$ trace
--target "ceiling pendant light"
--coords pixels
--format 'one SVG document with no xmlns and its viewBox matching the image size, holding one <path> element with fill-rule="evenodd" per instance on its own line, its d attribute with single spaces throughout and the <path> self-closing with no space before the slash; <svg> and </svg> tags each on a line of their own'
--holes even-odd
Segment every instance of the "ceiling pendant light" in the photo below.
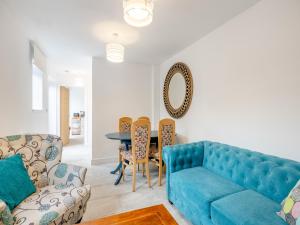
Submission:
<svg viewBox="0 0 300 225">
<path fill-rule="evenodd" d="M 108 61 L 116 63 L 120 63 L 124 61 L 124 53 L 125 49 L 123 45 L 119 44 L 118 41 L 119 36 L 118 33 L 113 33 L 113 37 L 111 42 L 106 44 L 106 57 Z"/>
<path fill-rule="evenodd" d="M 116 43 L 109 43 L 107 44 L 106 45 L 106 56 L 107 60 L 116 63 L 120 63 L 124 61 L 124 53 L 125 49 L 123 45 Z"/>
<path fill-rule="evenodd" d="M 153 11 L 154 5 L 153 0 L 123 0 L 124 16 L 125 21 L 130 25 L 132 26 L 139 27 L 147 26 L 148 25 L 152 22 L 153 18 Z"/>
</svg>

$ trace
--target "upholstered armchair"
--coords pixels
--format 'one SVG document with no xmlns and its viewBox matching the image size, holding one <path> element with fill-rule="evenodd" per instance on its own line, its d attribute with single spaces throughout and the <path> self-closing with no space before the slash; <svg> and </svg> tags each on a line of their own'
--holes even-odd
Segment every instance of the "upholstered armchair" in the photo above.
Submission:
<svg viewBox="0 0 300 225">
<path fill-rule="evenodd" d="M 89 201 L 91 189 L 89 185 L 84 185 L 84 182 L 87 169 L 78 166 L 61 163 L 62 147 L 62 142 L 59 137 L 51 135 L 17 135 L 0 138 L 0 160 L 15 154 L 20 154 L 27 169 L 30 177 L 36 187 L 37 191 L 22 202 L 14 209 L 11 212 L 4 202 L 0 198 L 0 224 L 13 224 L 31 225 L 38 224 L 42 225 L 53 224 L 72 224 L 80 222 L 86 209 L 88 199 Z"/>
</svg>

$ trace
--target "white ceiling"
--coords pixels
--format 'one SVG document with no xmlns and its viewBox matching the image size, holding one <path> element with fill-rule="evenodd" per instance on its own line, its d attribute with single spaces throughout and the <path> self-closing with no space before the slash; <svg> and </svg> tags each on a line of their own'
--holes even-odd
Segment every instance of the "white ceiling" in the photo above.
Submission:
<svg viewBox="0 0 300 225">
<path fill-rule="evenodd" d="M 126 46 L 125 61 L 151 64 L 154 63 L 159 63 L 191 44 L 238 14 L 244 11 L 260 0 L 155 0 L 154 17 L 153 23 L 149 26 L 142 28 L 135 28 L 131 27 L 124 22 L 122 14 L 122 0 L 0 0 L 10 9 L 12 13 L 20 19 L 22 26 L 26 28 L 27 35 L 41 47 L 49 58 L 50 64 L 53 73 L 62 73 L 66 70 L 72 71 L 72 73 L 85 74 L 91 72 L 91 64 L 92 56 L 96 56 L 105 57 L 105 43 L 112 40 L 112 33 L 119 33 L 119 41 Z"/>
</svg>

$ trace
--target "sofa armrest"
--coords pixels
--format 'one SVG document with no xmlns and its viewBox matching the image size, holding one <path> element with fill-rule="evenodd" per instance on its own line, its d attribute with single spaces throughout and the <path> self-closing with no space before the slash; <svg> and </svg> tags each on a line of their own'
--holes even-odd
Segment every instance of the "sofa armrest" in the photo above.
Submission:
<svg viewBox="0 0 300 225">
<path fill-rule="evenodd" d="M 200 166 L 202 166 L 204 154 L 204 146 L 203 142 L 196 142 L 198 143 L 183 144 L 171 146 L 167 146 L 163 148 L 163 158 L 165 163 L 166 163 L 170 173 L 172 173 L 185 169 Z"/>
<path fill-rule="evenodd" d="M 13 225 L 14 223 L 14 219 L 9 208 L 8 207 L 5 202 L 0 199 L 0 224 L 3 225 L 1 224 L 8 225 Z"/>
<path fill-rule="evenodd" d="M 198 143 L 183 144 L 171 146 L 167 146 L 163 148 L 163 159 L 166 165 L 167 170 L 166 171 L 166 186 L 168 198 L 171 202 L 172 200 L 170 192 L 170 177 L 171 173 L 172 173 L 185 169 L 200 166 L 202 166 L 203 162 L 204 154 L 204 146 L 203 142 L 196 142 Z"/>
<path fill-rule="evenodd" d="M 87 168 L 81 167 L 80 166 L 63 163 L 59 163 L 56 167 L 52 169 L 48 175 L 49 179 L 49 185 L 65 184 L 66 185 L 70 186 L 72 185 L 76 187 L 80 187 L 84 185 L 85 177 L 87 170 Z"/>
</svg>

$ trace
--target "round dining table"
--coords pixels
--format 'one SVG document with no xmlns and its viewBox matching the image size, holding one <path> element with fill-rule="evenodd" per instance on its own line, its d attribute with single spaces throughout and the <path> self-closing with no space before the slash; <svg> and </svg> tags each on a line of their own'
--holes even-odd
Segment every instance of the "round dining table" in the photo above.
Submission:
<svg viewBox="0 0 300 225">
<path fill-rule="evenodd" d="M 129 132 L 116 132 L 112 133 L 109 133 L 105 135 L 108 139 L 120 141 L 121 144 L 125 144 L 126 148 L 126 150 L 129 150 L 129 146 L 131 145 L 131 133 Z M 111 174 L 116 174 L 119 170 L 119 175 L 116 180 L 114 184 L 117 185 L 119 184 L 121 180 L 123 175 L 122 170 L 122 162 L 119 162 L 116 168 L 112 171 L 111 170 Z M 150 143 L 152 144 L 156 144 L 157 147 L 158 145 L 158 131 L 156 130 L 152 131 L 151 132 L 151 138 Z"/>
</svg>

